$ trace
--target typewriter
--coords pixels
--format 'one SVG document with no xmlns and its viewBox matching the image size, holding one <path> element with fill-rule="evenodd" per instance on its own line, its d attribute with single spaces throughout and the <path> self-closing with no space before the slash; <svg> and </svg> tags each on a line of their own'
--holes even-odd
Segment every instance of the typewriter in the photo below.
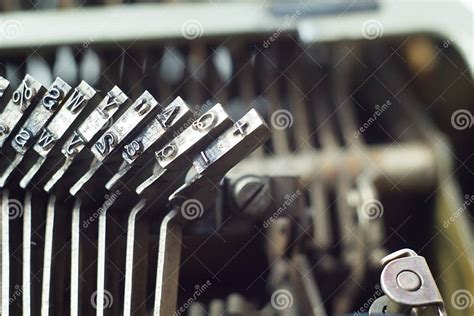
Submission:
<svg viewBox="0 0 474 316">
<path fill-rule="evenodd" d="M 474 8 L 468 0 L 392 0 L 246 1 L 173 2 L 101 0 L 0 0 L 0 303 L 1 315 L 309 316 L 349 315 L 474 316 L 473 232 L 474 178 L 474 86 Z"/>
</svg>

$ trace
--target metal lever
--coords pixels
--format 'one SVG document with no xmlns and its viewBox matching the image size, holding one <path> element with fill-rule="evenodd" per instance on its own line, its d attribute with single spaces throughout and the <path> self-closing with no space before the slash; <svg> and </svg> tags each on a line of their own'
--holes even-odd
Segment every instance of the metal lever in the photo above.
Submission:
<svg viewBox="0 0 474 316">
<path fill-rule="evenodd" d="M 52 167 L 57 170 L 44 186 L 45 192 L 51 192 L 54 188 L 61 187 L 67 187 L 80 177 L 76 176 L 86 172 L 93 155 L 88 151 L 83 151 L 87 144 L 93 141 L 98 137 L 100 132 L 106 127 L 110 120 L 122 114 L 129 105 L 129 99 L 119 87 L 114 86 L 107 94 L 97 107 L 72 134 L 62 147 L 61 152 L 63 154 L 62 161 L 62 165 L 56 165 Z M 67 184 L 63 183 L 68 178 Z M 85 157 L 87 155 L 90 157 Z"/>
<path fill-rule="evenodd" d="M 195 156 L 192 163 L 197 174 L 187 183 L 170 196 L 170 202 L 175 205 L 172 211 L 165 216 L 160 229 L 156 286 L 155 291 L 154 316 L 171 315 L 176 307 L 179 267 L 181 252 L 181 240 L 182 228 L 189 219 L 189 211 L 190 201 L 194 203 L 203 211 L 211 207 L 215 201 L 219 183 L 227 172 L 256 148 L 269 138 L 270 132 L 264 121 L 255 110 L 251 110 L 218 138 L 209 146 Z"/>
<path fill-rule="evenodd" d="M 385 294 L 374 302 L 369 311 L 370 315 L 389 313 L 400 313 L 404 315 L 409 315 L 411 311 L 418 315 L 432 315 L 447 316 L 443 300 L 433 277 L 426 261 L 424 257 L 418 256 L 412 249 L 402 249 L 391 254 L 383 258 L 381 262 L 384 267 L 380 277 L 381 287 Z"/>
<path fill-rule="evenodd" d="M 100 178 L 98 175 L 99 171 L 111 167 L 109 163 L 117 148 L 123 144 L 142 124 L 146 124 L 161 107 L 149 92 L 145 91 L 125 112 L 99 139 L 93 146 L 91 150 L 96 159 L 92 166 L 84 176 L 79 179 L 69 190 L 71 194 L 75 196 L 82 190 L 87 193 L 94 181 Z"/>
<path fill-rule="evenodd" d="M 137 294 L 132 297 L 132 293 L 143 293 L 144 288 L 133 280 L 133 275 L 141 268 L 133 263 L 137 256 L 133 246 L 136 239 L 140 233 L 135 228 L 140 217 L 146 216 L 147 209 L 163 209 L 168 201 L 168 196 L 180 186 L 186 173 L 192 165 L 192 158 L 203 148 L 211 144 L 214 139 L 234 124 L 220 104 L 216 105 L 194 121 L 189 120 L 182 126 L 183 116 L 187 116 L 188 109 L 182 112 L 182 116 L 178 112 L 168 129 L 158 128 L 163 131 L 157 133 L 155 142 L 163 146 L 154 154 L 160 157 L 158 161 L 167 168 L 162 168 L 137 188 L 137 193 L 141 193 L 145 197 L 149 197 L 149 200 L 142 199 L 131 211 L 128 221 L 125 286 L 124 295 L 124 315 L 131 315 L 133 308 L 142 308 L 141 302 L 137 304 Z M 124 166 L 108 183 L 108 190 L 126 170 Z M 179 125 L 184 131 L 170 141 L 170 130 L 177 128 Z M 182 100 L 178 98 L 165 109 L 163 113 L 177 105 L 182 104 Z M 126 168 L 133 168 L 139 157 L 130 164 L 126 164 Z M 144 151 L 148 146 L 143 146 Z M 158 198 L 156 192 L 160 192 Z M 154 127 L 152 122 L 150 128 Z"/>
<path fill-rule="evenodd" d="M 32 166 L 29 162 L 27 173 L 20 182 L 21 188 L 26 188 L 34 178 L 38 178 L 40 182 L 46 176 L 42 173 L 48 173 L 49 169 L 46 162 L 54 163 L 50 161 L 56 159 L 58 148 L 62 138 L 66 134 L 79 123 L 81 119 L 91 111 L 95 105 L 95 100 L 97 97 L 97 92 L 86 82 L 82 81 L 77 88 L 75 88 L 64 104 L 51 121 L 42 131 L 36 143 L 33 148 L 37 155 L 33 161 Z"/>
<path fill-rule="evenodd" d="M 113 190 L 123 185 L 122 183 L 128 184 L 129 181 L 142 182 L 141 175 L 147 176 L 147 172 L 143 172 L 148 166 L 153 167 L 145 158 L 152 148 L 162 146 L 172 139 L 173 135 L 188 122 L 192 119 L 193 113 L 189 106 L 179 96 L 160 113 L 156 117 L 133 141 L 124 146 L 122 153 L 123 161 L 117 173 L 107 182 L 106 187 L 109 190 Z"/>
</svg>

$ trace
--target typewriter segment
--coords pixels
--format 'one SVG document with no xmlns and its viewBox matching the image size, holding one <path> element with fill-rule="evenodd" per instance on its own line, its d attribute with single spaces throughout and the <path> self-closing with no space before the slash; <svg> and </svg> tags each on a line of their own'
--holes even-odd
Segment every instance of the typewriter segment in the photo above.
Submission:
<svg viewBox="0 0 474 316">
<path fill-rule="evenodd" d="M 164 3 L 154 1 L 78 0 L 0 1 L 0 278 L 0 315 L 249 316 L 330 316 L 335 315 L 474 316 L 473 232 L 474 168 L 473 10 L 465 0 L 391 1 L 376 0 L 283 2 L 223 1 Z"/>
</svg>

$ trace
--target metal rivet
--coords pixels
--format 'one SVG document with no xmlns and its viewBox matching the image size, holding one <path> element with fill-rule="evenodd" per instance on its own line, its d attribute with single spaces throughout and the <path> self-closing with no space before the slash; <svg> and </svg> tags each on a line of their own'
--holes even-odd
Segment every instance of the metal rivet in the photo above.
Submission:
<svg viewBox="0 0 474 316">
<path fill-rule="evenodd" d="M 412 292 L 418 290 L 421 286 L 421 278 L 415 272 L 407 270 L 400 272 L 397 277 L 397 282 L 400 287 L 405 290 L 408 291 Z"/>
</svg>

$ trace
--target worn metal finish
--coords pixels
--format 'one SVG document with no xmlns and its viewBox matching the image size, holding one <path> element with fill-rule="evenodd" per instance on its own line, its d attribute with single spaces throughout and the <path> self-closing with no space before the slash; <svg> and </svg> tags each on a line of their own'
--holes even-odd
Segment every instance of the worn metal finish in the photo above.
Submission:
<svg viewBox="0 0 474 316">
<path fill-rule="evenodd" d="M 92 147 L 91 151 L 94 155 L 96 160 L 85 175 L 80 178 L 69 190 L 72 195 L 76 195 L 82 189 L 86 190 L 85 186 L 90 185 L 93 181 L 94 176 L 98 170 L 102 168 L 104 163 L 109 159 L 118 147 L 122 145 L 136 130 L 152 118 L 154 114 L 160 110 L 160 105 L 147 90 L 129 107 L 99 139 Z"/>
<path fill-rule="evenodd" d="M 92 147 L 91 151 L 99 161 L 105 161 L 113 152 L 129 135 L 145 119 L 160 109 L 160 106 L 150 93 L 144 92 L 132 106 L 106 131 Z"/>
<path fill-rule="evenodd" d="M 155 194 L 156 190 L 163 190 L 163 187 L 172 187 L 176 188 L 180 185 L 175 180 L 180 176 L 182 177 L 191 164 L 193 158 L 203 147 L 207 145 L 226 129 L 232 126 L 232 121 L 224 109 L 221 104 L 217 104 L 210 109 L 196 120 L 179 135 L 160 150 L 155 153 L 159 166 L 152 176 L 147 179 L 136 188 L 136 192 L 144 198 L 153 198 Z"/>
<path fill-rule="evenodd" d="M 423 257 L 417 255 L 413 250 L 407 249 L 402 249 L 383 258 L 381 263 L 385 266 L 380 276 L 381 287 L 388 298 L 396 304 L 401 306 L 416 307 L 421 307 L 433 305 L 437 306 L 437 311 L 441 315 L 446 315 L 443 300 L 433 277 L 426 261 Z"/>
<path fill-rule="evenodd" d="M 133 174 L 132 169 L 138 169 L 146 167 L 150 162 L 142 159 L 149 153 L 151 149 L 162 146 L 178 134 L 179 129 L 180 129 L 192 120 L 193 113 L 189 107 L 182 99 L 178 97 L 160 113 L 156 117 L 134 140 L 125 145 L 122 151 L 122 156 L 123 162 L 118 171 L 108 182 L 105 187 L 109 190 L 113 190 L 116 186 L 120 185 L 119 182 L 127 182 L 130 178 L 139 175 Z"/>
<path fill-rule="evenodd" d="M 0 116 L 0 147 L 1 149 L 11 133 L 15 131 L 17 126 L 21 120 L 26 118 L 26 116 L 30 114 L 33 108 L 32 104 L 36 104 L 37 100 L 41 97 L 44 92 L 44 86 L 30 75 L 26 75 L 21 84 L 13 93 L 13 96 L 3 110 Z"/>
<path fill-rule="evenodd" d="M 20 182 L 21 188 L 26 188 L 47 160 L 48 156 L 54 156 L 56 148 L 56 146 L 63 136 L 67 133 L 77 124 L 81 114 L 87 114 L 86 108 L 91 109 L 94 105 L 94 98 L 97 92 L 88 84 L 83 81 L 72 92 L 70 96 L 66 100 L 61 108 L 51 121 L 42 131 L 36 143 L 33 148 L 38 155 L 37 159 Z"/>
<path fill-rule="evenodd" d="M 11 147 L 14 149 L 9 153 L 4 153 L 8 156 L 14 158 L 3 172 L 0 178 L 0 186 L 3 187 L 16 168 L 21 164 L 27 152 L 37 139 L 39 134 L 43 128 L 49 121 L 52 117 L 59 109 L 62 102 L 69 94 L 71 87 L 60 78 L 56 78 L 52 85 L 48 89 L 39 103 L 35 108 L 21 128 L 11 141 Z"/>
<path fill-rule="evenodd" d="M 115 86 L 107 93 L 107 96 L 101 101 L 97 107 L 81 124 L 72 134 L 64 144 L 61 151 L 64 157 L 62 165 L 57 170 L 51 177 L 45 185 L 44 190 L 49 193 L 57 184 L 70 168 L 75 168 L 72 165 L 76 157 L 85 149 L 87 144 L 97 137 L 97 136 L 110 121 L 118 114 L 122 113 L 128 105 L 128 98 L 122 90 L 119 87 Z M 82 161 L 78 163 L 83 163 Z"/>
</svg>

